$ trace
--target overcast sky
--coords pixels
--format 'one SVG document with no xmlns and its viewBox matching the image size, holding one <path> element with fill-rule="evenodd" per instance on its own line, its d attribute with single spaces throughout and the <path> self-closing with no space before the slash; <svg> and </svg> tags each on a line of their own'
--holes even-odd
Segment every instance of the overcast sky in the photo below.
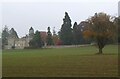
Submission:
<svg viewBox="0 0 120 79">
<path fill-rule="evenodd" d="M 37 0 L 21 0 L 16 2 L 15 0 L 9 0 L 11 1 L 4 0 L 2 4 L 2 26 L 3 28 L 6 24 L 8 27 L 8 28 L 12 28 L 13 27 L 17 32 L 20 38 L 21 37 L 29 33 L 28 32 L 28 31 L 31 26 L 36 30 L 43 31 L 47 31 L 47 28 L 48 26 L 51 27 L 51 33 L 54 26 L 56 31 L 58 31 L 60 29 L 63 22 L 63 19 L 65 15 L 65 12 L 69 12 L 68 13 L 72 21 L 72 25 L 75 22 L 79 23 L 78 24 L 82 21 L 86 20 L 89 17 L 94 15 L 94 13 L 99 12 L 104 12 L 108 14 L 113 16 L 117 16 L 118 12 L 118 1 L 120 0 L 87 0 L 89 1 L 85 0 L 73 0 L 67 1 L 61 0 L 50 0 L 52 1 L 44 0 L 39 1 Z"/>
</svg>

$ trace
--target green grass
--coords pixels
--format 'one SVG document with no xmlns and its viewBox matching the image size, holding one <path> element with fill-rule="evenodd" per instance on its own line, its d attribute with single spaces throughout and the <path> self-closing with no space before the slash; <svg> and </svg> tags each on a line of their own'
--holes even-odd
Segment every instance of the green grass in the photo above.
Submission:
<svg viewBox="0 0 120 79">
<path fill-rule="evenodd" d="M 3 53 L 3 73 L 2 73 L 4 77 L 69 77 L 92 76 L 117 76 L 118 74 L 118 60 L 117 62 L 118 54 L 117 56 L 118 50 L 118 46 L 116 45 L 108 45 L 110 46 L 106 46 L 103 50 L 104 54 L 102 55 L 96 55 L 95 53 L 99 52 L 98 51 L 96 47 L 91 46 L 87 47 L 71 48 L 57 48 L 47 49 L 39 49 L 13 50 L 4 50 Z"/>
</svg>

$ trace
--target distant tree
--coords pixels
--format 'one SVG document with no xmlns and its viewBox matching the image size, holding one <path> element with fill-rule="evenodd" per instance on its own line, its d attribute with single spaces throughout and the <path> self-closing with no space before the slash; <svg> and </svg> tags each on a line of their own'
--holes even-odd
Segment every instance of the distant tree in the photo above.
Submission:
<svg viewBox="0 0 120 79">
<path fill-rule="evenodd" d="M 4 46 L 8 44 L 8 35 L 9 37 L 8 27 L 6 25 L 2 31 L 2 47 L 4 50 Z"/>
<path fill-rule="evenodd" d="M 71 45 L 73 42 L 72 27 L 71 29 L 72 23 L 71 25 L 71 20 L 67 12 L 65 12 L 65 17 L 64 17 L 62 26 L 60 32 L 60 38 L 62 41 L 64 45 Z"/>
<path fill-rule="evenodd" d="M 53 45 L 53 41 L 52 36 L 50 29 L 50 27 L 48 27 L 47 38 L 47 45 Z"/>
<path fill-rule="evenodd" d="M 53 29 L 53 36 L 56 35 L 57 35 L 55 30 L 55 26 Z"/>
<path fill-rule="evenodd" d="M 78 37 L 77 35 L 78 39 L 78 43 L 81 44 L 87 44 L 91 43 L 91 39 L 85 39 L 83 33 L 85 29 L 86 31 L 86 29 L 89 25 L 90 24 L 86 21 L 81 21 L 78 26 Z"/>
<path fill-rule="evenodd" d="M 80 36 L 79 35 L 77 23 L 76 21 L 73 26 L 73 42 L 75 45 L 79 44 L 79 38 Z"/>
<path fill-rule="evenodd" d="M 29 43 L 30 47 L 37 48 L 41 48 L 43 45 L 43 43 L 41 39 L 40 32 L 38 31 L 36 31 L 33 38 Z"/>
<path fill-rule="evenodd" d="M 117 24 L 118 26 L 117 25 L 118 30 L 118 41 L 120 44 L 120 17 L 119 15 Z"/>
<path fill-rule="evenodd" d="M 0 39 L 2 36 L 2 31 L 0 31 Z"/>
<path fill-rule="evenodd" d="M 102 54 L 104 52 L 102 50 L 109 40 L 114 40 L 116 35 L 115 31 L 116 33 L 116 28 L 114 24 L 111 20 L 111 17 L 108 15 L 104 13 L 97 13 L 99 14 L 95 13 L 95 15 L 88 19 L 89 24 L 89 28 L 88 29 L 83 32 L 85 33 L 83 33 L 85 38 L 89 38 L 93 39 L 96 43 L 98 48 L 99 48 L 99 50 L 98 54 Z"/>
<path fill-rule="evenodd" d="M 53 36 L 52 37 L 54 45 L 57 45 L 58 39 L 59 41 L 59 36 L 56 34 L 55 27 L 53 29 Z"/>
<path fill-rule="evenodd" d="M 33 39 L 29 41 L 29 47 L 35 48 L 35 40 Z"/>
<path fill-rule="evenodd" d="M 115 17 L 114 22 L 117 27 L 117 40 L 119 44 L 120 42 L 120 15 L 119 17 Z"/>
</svg>

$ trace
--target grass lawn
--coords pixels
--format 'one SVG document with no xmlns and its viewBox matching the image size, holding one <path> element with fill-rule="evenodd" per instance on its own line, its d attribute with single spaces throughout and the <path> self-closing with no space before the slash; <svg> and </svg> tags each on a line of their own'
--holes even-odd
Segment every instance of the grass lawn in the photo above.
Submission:
<svg viewBox="0 0 120 79">
<path fill-rule="evenodd" d="M 60 48 L 42 49 L 35 49 L 17 50 L 3 50 L 3 55 L 2 53 L 3 60 L 3 64 L 2 71 L 3 77 L 85 77 L 83 76 L 87 77 L 94 76 L 92 77 L 105 76 L 117 76 L 118 74 L 118 46 L 116 45 L 108 45 L 110 46 L 106 46 L 103 50 L 104 54 L 100 55 L 98 55 L 94 54 L 98 52 L 98 51 L 96 47 L 92 46 L 85 47 L 71 48 Z"/>
</svg>

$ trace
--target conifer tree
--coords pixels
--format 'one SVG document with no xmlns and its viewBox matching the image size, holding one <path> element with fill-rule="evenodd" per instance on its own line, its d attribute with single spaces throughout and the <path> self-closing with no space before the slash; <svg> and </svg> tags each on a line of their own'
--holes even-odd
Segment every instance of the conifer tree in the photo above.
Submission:
<svg viewBox="0 0 120 79">
<path fill-rule="evenodd" d="M 48 27 L 47 38 L 47 45 L 53 45 L 53 41 L 52 36 L 50 29 L 50 27 Z"/>
<path fill-rule="evenodd" d="M 43 45 L 41 38 L 40 33 L 39 31 L 36 31 L 33 38 L 29 43 L 30 47 L 37 48 L 41 48 Z"/>
<path fill-rule="evenodd" d="M 63 22 L 60 33 L 60 38 L 62 41 L 64 45 L 71 45 L 73 41 L 72 30 L 71 26 L 72 28 L 71 20 L 67 12 L 65 12 L 65 16 L 63 20 Z"/>
</svg>

